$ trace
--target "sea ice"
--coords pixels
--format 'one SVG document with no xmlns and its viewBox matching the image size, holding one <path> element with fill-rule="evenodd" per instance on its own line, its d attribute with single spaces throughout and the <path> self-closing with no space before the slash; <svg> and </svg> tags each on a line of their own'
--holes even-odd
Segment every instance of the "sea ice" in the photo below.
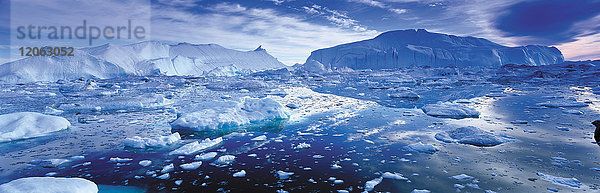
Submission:
<svg viewBox="0 0 600 193">
<path fill-rule="evenodd" d="M 266 140 L 267 137 L 264 135 L 263 135 L 250 139 L 253 141 L 262 141 Z"/>
<path fill-rule="evenodd" d="M 473 179 L 474 177 L 464 174 L 461 174 L 453 176 L 450 178 L 461 181 L 465 181 Z"/>
<path fill-rule="evenodd" d="M 560 100 L 554 100 L 541 103 L 538 103 L 538 105 L 548 107 L 558 108 L 561 107 L 584 107 L 588 106 L 588 104 L 576 101 L 575 99 L 562 99 Z"/>
<path fill-rule="evenodd" d="M 200 142 L 196 141 L 195 142 L 189 143 L 177 149 L 170 152 L 169 155 L 191 155 L 198 152 L 208 149 L 222 143 L 223 140 L 222 137 L 217 138 L 213 139 L 207 138 L 205 139 Z"/>
<path fill-rule="evenodd" d="M 198 155 L 195 156 L 195 160 L 200 160 L 205 161 L 213 159 L 215 156 L 216 158 L 217 153 L 215 152 L 209 152 L 205 153 Z"/>
<path fill-rule="evenodd" d="M 44 136 L 48 135 L 53 132 L 63 130 L 68 128 L 71 124 L 67 119 L 60 117 L 48 115 L 32 112 L 20 112 L 14 113 L 0 115 L 0 142 L 10 141 L 30 138 Z"/>
<path fill-rule="evenodd" d="M 143 160 L 138 163 L 138 164 L 144 167 L 146 167 L 152 164 L 152 161 L 148 160 Z"/>
<path fill-rule="evenodd" d="M 233 174 L 233 177 L 245 177 L 246 173 L 246 171 L 244 170 L 242 170 Z"/>
<path fill-rule="evenodd" d="M 535 173 L 540 177 L 540 178 L 544 180 L 552 183 L 557 185 L 579 189 L 582 185 L 582 183 L 578 180 L 575 178 L 567 178 L 554 176 L 538 172 Z"/>
<path fill-rule="evenodd" d="M 443 132 L 438 133 L 434 136 L 438 140 L 449 143 L 455 143 L 453 142 L 472 145 L 477 146 L 492 146 L 499 145 L 509 140 L 508 139 L 480 129 L 472 126 L 468 126 L 466 127 L 462 127 Z"/>
<path fill-rule="evenodd" d="M 427 153 L 432 154 L 439 150 L 434 146 L 430 144 L 424 144 L 421 142 L 417 142 L 419 143 L 414 143 L 406 146 L 407 149 L 413 151 L 424 153 Z"/>
<path fill-rule="evenodd" d="M 311 147 L 311 145 L 307 143 L 301 142 L 303 143 L 300 143 L 294 147 L 294 150 L 298 150 L 307 149 Z"/>
<path fill-rule="evenodd" d="M 443 103 L 440 102 L 436 104 L 429 104 L 422 107 L 423 112 L 431 116 L 443 118 L 451 118 L 455 119 L 470 118 L 475 118 L 479 117 L 480 113 L 476 110 L 472 108 L 456 103 L 445 102 Z"/>
<path fill-rule="evenodd" d="M 293 172 L 277 171 L 277 173 L 279 177 L 279 179 L 284 180 L 284 179 L 288 179 L 290 176 L 294 174 L 294 172 Z"/>
<path fill-rule="evenodd" d="M 209 106 L 198 106 L 183 110 L 188 112 L 183 113 L 178 119 L 171 123 L 171 126 L 175 129 L 198 131 L 212 131 L 226 128 L 235 127 L 247 124 L 268 121 L 287 119 L 288 117 L 283 106 L 275 100 L 268 98 L 257 99 L 255 98 L 244 98 L 238 101 L 233 101 L 217 102 L 209 104 Z"/>
<path fill-rule="evenodd" d="M 232 163 L 234 160 L 235 162 L 236 156 L 230 155 L 223 155 L 225 156 L 220 156 L 214 163 L 219 166 L 224 165 L 228 165 Z"/>
<path fill-rule="evenodd" d="M 130 138 L 126 138 L 124 141 L 124 145 L 128 147 L 138 148 L 159 147 L 164 147 L 168 145 L 170 145 L 180 140 L 181 139 L 180 134 L 176 132 L 168 136 L 160 136 L 151 138 L 135 136 Z"/>
<path fill-rule="evenodd" d="M 173 171 L 174 171 L 174 164 L 172 163 L 168 165 L 167 165 L 162 168 L 161 173 L 167 173 Z"/>
<path fill-rule="evenodd" d="M 424 189 L 414 189 L 410 192 L 413 193 L 430 193 L 431 191 Z"/>
<path fill-rule="evenodd" d="M 393 93 L 388 96 L 391 98 L 403 98 L 416 99 L 420 98 L 420 96 L 414 92 L 410 91 L 400 91 Z"/>
<path fill-rule="evenodd" d="M 0 185 L 0 192 L 11 193 L 97 193 L 98 189 L 97 185 L 93 182 L 86 179 L 80 178 L 71 178 L 49 177 L 28 177 L 14 180 L 4 184 Z"/>
<path fill-rule="evenodd" d="M 185 170 L 194 170 L 198 168 L 202 165 L 202 161 L 197 161 L 195 162 L 183 164 L 180 165 L 181 168 Z"/>
<path fill-rule="evenodd" d="M 134 159 L 128 158 L 121 158 L 117 157 L 113 157 L 111 158 L 110 158 L 108 162 L 111 163 L 120 163 L 129 162 L 133 160 Z"/>
<path fill-rule="evenodd" d="M 365 183 L 365 188 L 364 186 L 365 191 L 372 191 L 375 187 L 376 186 L 380 183 L 382 182 L 383 178 L 384 177 L 378 177 L 380 178 L 376 178 L 372 180 L 370 180 Z"/>
</svg>

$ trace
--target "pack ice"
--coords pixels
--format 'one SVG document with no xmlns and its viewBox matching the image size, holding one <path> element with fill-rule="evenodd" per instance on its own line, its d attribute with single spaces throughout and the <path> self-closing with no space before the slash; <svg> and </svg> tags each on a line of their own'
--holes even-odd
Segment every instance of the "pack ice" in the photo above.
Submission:
<svg viewBox="0 0 600 193">
<path fill-rule="evenodd" d="M 19 112 L 8 114 L 0 115 L 0 142 L 31 138 L 36 137 L 45 136 L 53 132 L 66 129 L 71 125 L 67 119 L 60 117 L 48 115 L 32 112 Z"/>
<path fill-rule="evenodd" d="M 491 133 L 472 126 L 468 126 L 466 127 L 462 127 L 453 129 L 448 131 L 438 133 L 434 136 L 437 140 L 449 143 L 459 143 L 472 145 L 477 146 L 494 146 L 499 145 L 509 140 L 504 137 L 498 136 Z"/>
<path fill-rule="evenodd" d="M 42 81 L 70 80 L 80 78 L 98 78 L 102 79 L 129 76 L 165 75 L 222 76 L 234 75 L 284 67 L 286 66 L 261 48 L 251 51 L 239 51 L 225 48 L 215 44 L 194 44 L 184 43 L 174 44 L 156 41 L 147 41 L 123 46 L 112 44 L 108 44 L 75 50 L 73 57 L 51 57 L 39 56 L 29 57 L 0 65 L 0 81 L 15 83 Z"/>
<path fill-rule="evenodd" d="M 176 130 L 207 131 L 211 131 L 228 128 L 235 127 L 252 123 L 256 123 L 275 120 L 287 119 L 288 117 L 282 105 L 273 99 L 267 98 L 258 99 L 254 98 L 243 98 L 239 100 L 216 102 L 209 104 L 199 104 L 188 109 L 183 109 L 180 117 L 171 123 L 172 128 Z"/>
<path fill-rule="evenodd" d="M 28 177 L 14 180 L 4 184 L 0 185 L 0 192 L 13 193 L 97 193 L 98 189 L 97 185 L 93 182 L 82 178 L 70 178 L 48 177 Z"/>
<path fill-rule="evenodd" d="M 167 136 L 160 136 L 151 138 L 145 137 L 135 136 L 130 138 L 126 138 L 124 141 L 124 145 L 128 147 L 136 148 L 163 147 L 174 143 L 180 140 L 181 136 L 177 132 Z"/>
</svg>

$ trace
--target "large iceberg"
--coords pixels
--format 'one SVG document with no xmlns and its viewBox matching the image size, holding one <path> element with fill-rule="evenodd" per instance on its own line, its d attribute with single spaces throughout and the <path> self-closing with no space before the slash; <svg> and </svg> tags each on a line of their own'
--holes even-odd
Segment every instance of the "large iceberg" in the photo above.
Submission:
<svg viewBox="0 0 600 193">
<path fill-rule="evenodd" d="M 260 122 L 287 119 L 288 117 L 283 106 L 275 100 L 268 98 L 257 99 L 255 98 L 242 98 L 241 100 L 237 100 L 221 102 L 217 102 L 209 104 L 196 106 L 189 109 L 184 109 L 185 112 L 177 119 L 171 123 L 172 128 L 178 130 L 205 131 L 211 131 L 244 125 L 252 123 L 256 123 Z"/>
<path fill-rule="evenodd" d="M 438 140 L 449 143 L 455 143 L 453 142 L 472 145 L 477 146 L 496 146 L 508 141 L 508 139 L 504 137 L 495 135 L 494 134 L 480 129 L 472 126 L 468 126 L 466 127 L 462 127 L 443 132 L 438 133 L 434 136 Z"/>
<path fill-rule="evenodd" d="M 156 75 L 227 76 L 285 67 L 285 65 L 269 54 L 263 48 L 252 51 L 239 51 L 225 48 L 215 44 L 193 44 L 185 43 L 173 44 L 156 41 L 147 41 L 128 45 L 105 44 L 100 46 L 80 49 L 74 51 L 74 56 L 66 57 L 55 57 L 37 56 L 29 57 L 0 65 L 0 81 L 15 83 L 46 81 L 68 80 L 82 78 L 98 78 L 102 79 L 120 77 L 131 75 L 141 76 Z"/>
<path fill-rule="evenodd" d="M 15 113 L 0 115 L 0 142 L 16 140 L 36 137 L 45 136 L 52 132 L 67 129 L 71 125 L 69 121 L 65 118 L 37 113 L 33 112 L 18 112 L 20 113 Z"/>
<path fill-rule="evenodd" d="M 319 71 L 337 69 L 347 67 L 354 69 L 387 69 L 407 67 L 468 67 L 472 66 L 493 67 L 499 67 L 505 64 L 544 65 L 561 63 L 565 60 L 558 48 L 533 45 L 514 47 L 508 47 L 500 45 L 485 39 L 472 37 L 463 37 L 429 32 L 423 29 L 411 29 L 385 32 L 372 39 L 350 43 L 313 51 L 305 63 L 307 69 L 315 69 Z"/>
<path fill-rule="evenodd" d="M 98 189 L 97 185 L 93 182 L 82 178 L 70 178 L 48 177 L 28 177 L 14 180 L 4 184 L 0 185 L 0 192 L 7 193 L 97 193 Z"/>
</svg>

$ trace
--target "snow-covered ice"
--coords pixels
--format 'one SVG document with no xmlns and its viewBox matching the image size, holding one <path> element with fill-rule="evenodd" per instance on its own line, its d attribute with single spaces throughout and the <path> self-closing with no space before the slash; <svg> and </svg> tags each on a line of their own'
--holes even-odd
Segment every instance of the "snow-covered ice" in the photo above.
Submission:
<svg viewBox="0 0 600 193">
<path fill-rule="evenodd" d="M 71 124 L 67 119 L 60 117 L 32 112 L 21 112 L 17 113 L 13 113 L 0 115 L 0 142 L 10 141 L 31 138 L 49 135 L 50 133 L 62 130 L 67 129 Z"/>
<path fill-rule="evenodd" d="M 242 170 L 233 174 L 233 177 L 245 177 L 246 175 L 246 171 L 244 170 Z"/>
<path fill-rule="evenodd" d="M 424 144 L 421 142 L 417 142 L 419 143 L 415 143 L 407 145 L 406 148 L 409 150 L 417 152 L 433 154 L 439 150 L 434 146 L 431 144 Z"/>
<path fill-rule="evenodd" d="M 97 185 L 93 182 L 89 180 L 81 178 L 73 178 L 51 177 L 28 177 L 14 180 L 4 184 L 0 185 L 0 192 L 11 193 L 97 193 L 98 189 Z"/>
</svg>

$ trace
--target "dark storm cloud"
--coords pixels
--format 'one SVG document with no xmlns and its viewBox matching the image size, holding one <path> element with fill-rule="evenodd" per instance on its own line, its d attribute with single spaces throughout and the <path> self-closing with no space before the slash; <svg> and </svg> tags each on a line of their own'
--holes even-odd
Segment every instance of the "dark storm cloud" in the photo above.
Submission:
<svg viewBox="0 0 600 193">
<path fill-rule="evenodd" d="M 588 33 L 598 33 L 600 30 L 600 23 L 591 23 L 585 26 L 576 26 L 575 23 L 590 19 L 600 14 L 600 0 L 538 0 L 536 1 L 528 1 L 517 3 L 508 7 L 496 17 L 494 22 L 497 29 L 503 31 L 507 37 L 528 37 L 523 39 L 524 43 L 529 43 L 553 45 L 575 41 L 575 37 Z"/>
</svg>

